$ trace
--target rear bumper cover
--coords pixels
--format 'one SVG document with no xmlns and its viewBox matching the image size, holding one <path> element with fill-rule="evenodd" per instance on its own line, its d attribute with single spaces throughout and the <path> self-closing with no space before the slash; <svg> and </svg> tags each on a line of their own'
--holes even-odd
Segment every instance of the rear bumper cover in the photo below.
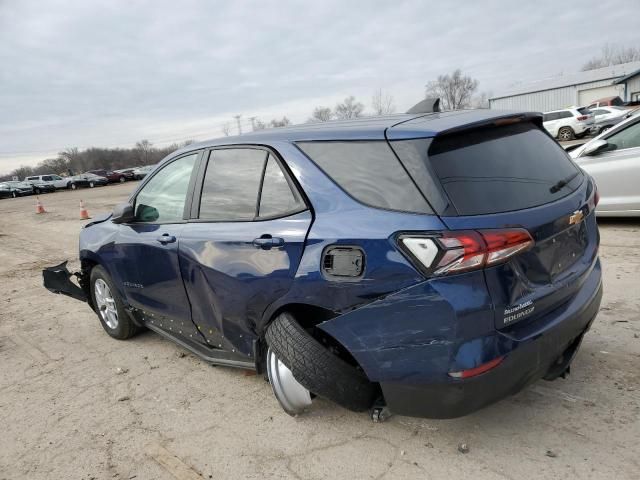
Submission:
<svg viewBox="0 0 640 480">
<path fill-rule="evenodd" d="M 584 308 L 554 327 L 553 331 L 546 333 L 535 340 L 524 342 L 512 351 L 498 367 L 474 378 L 429 384 L 381 383 L 386 402 L 392 412 L 404 415 L 434 418 L 453 418 L 466 415 L 508 396 L 514 394 L 535 381 L 545 377 L 555 362 L 569 349 L 570 361 L 575 353 L 584 333 L 588 330 L 598 311 L 602 294 L 601 284 L 596 293 Z"/>
<path fill-rule="evenodd" d="M 566 303 L 541 318 L 513 329 L 482 331 L 480 325 L 487 323 L 480 311 L 481 298 L 469 303 L 471 290 L 465 291 L 467 303 L 465 312 L 448 312 L 445 304 L 448 293 L 443 285 L 437 285 L 431 290 L 424 284 L 399 292 L 397 298 L 390 297 L 319 325 L 341 343 L 358 361 L 371 381 L 380 383 L 387 405 L 393 413 L 410 416 L 434 418 L 452 418 L 465 415 L 517 392 L 527 385 L 546 376 L 551 378 L 551 368 L 566 352 L 564 365 L 568 366 L 584 334 L 588 330 L 598 311 L 602 295 L 601 264 L 596 260 L 577 293 Z M 503 355 L 503 362 L 490 371 L 469 379 L 452 378 L 447 373 L 474 367 Z M 472 314 L 465 314 L 477 308 Z"/>
</svg>

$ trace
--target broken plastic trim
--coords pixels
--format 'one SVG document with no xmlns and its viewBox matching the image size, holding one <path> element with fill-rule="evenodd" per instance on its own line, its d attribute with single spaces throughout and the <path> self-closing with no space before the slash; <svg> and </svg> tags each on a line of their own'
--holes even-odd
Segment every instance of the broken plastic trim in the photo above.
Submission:
<svg viewBox="0 0 640 480">
<path fill-rule="evenodd" d="M 82 274 L 69 272 L 67 268 L 67 261 L 65 261 L 60 264 L 43 269 L 43 283 L 45 288 L 53 293 L 62 294 L 81 301 L 87 301 L 87 297 L 83 289 L 79 286 L 72 282 L 70 278 L 73 276 L 80 278 Z"/>
</svg>

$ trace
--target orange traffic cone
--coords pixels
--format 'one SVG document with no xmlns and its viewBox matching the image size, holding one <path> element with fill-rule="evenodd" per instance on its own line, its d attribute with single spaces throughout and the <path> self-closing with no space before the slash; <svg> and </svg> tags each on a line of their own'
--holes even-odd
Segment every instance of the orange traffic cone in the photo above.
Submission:
<svg viewBox="0 0 640 480">
<path fill-rule="evenodd" d="M 80 200 L 80 219 L 83 220 L 90 219 L 90 217 L 86 208 L 84 205 L 82 200 Z"/>
<path fill-rule="evenodd" d="M 37 199 L 36 206 L 36 214 L 41 214 L 46 213 L 46 212 L 43 206 L 40 201 L 38 196 L 35 198 Z"/>
</svg>

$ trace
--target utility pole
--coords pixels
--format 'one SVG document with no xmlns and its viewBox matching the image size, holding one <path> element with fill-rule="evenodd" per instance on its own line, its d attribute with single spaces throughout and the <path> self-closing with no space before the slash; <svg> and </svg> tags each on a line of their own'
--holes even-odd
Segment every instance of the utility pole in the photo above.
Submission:
<svg viewBox="0 0 640 480">
<path fill-rule="evenodd" d="M 235 115 L 234 118 L 236 119 L 237 123 L 238 133 L 239 135 L 242 134 L 241 124 L 240 121 L 241 115 L 239 114 L 237 115 Z"/>
<path fill-rule="evenodd" d="M 252 131 L 254 131 L 256 130 L 255 125 L 255 121 L 257 117 L 256 116 L 252 116 L 251 118 L 250 116 L 250 119 L 252 127 Z"/>
</svg>

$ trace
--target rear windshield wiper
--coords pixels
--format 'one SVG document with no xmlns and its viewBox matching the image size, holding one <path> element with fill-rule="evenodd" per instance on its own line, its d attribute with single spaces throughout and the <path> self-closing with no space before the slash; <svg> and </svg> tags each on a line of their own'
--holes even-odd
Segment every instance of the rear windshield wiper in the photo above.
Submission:
<svg viewBox="0 0 640 480">
<path fill-rule="evenodd" d="M 581 172 L 577 171 L 575 173 L 566 178 L 559 181 L 555 184 L 549 189 L 550 193 L 556 193 L 571 182 L 571 181 Z"/>
</svg>

